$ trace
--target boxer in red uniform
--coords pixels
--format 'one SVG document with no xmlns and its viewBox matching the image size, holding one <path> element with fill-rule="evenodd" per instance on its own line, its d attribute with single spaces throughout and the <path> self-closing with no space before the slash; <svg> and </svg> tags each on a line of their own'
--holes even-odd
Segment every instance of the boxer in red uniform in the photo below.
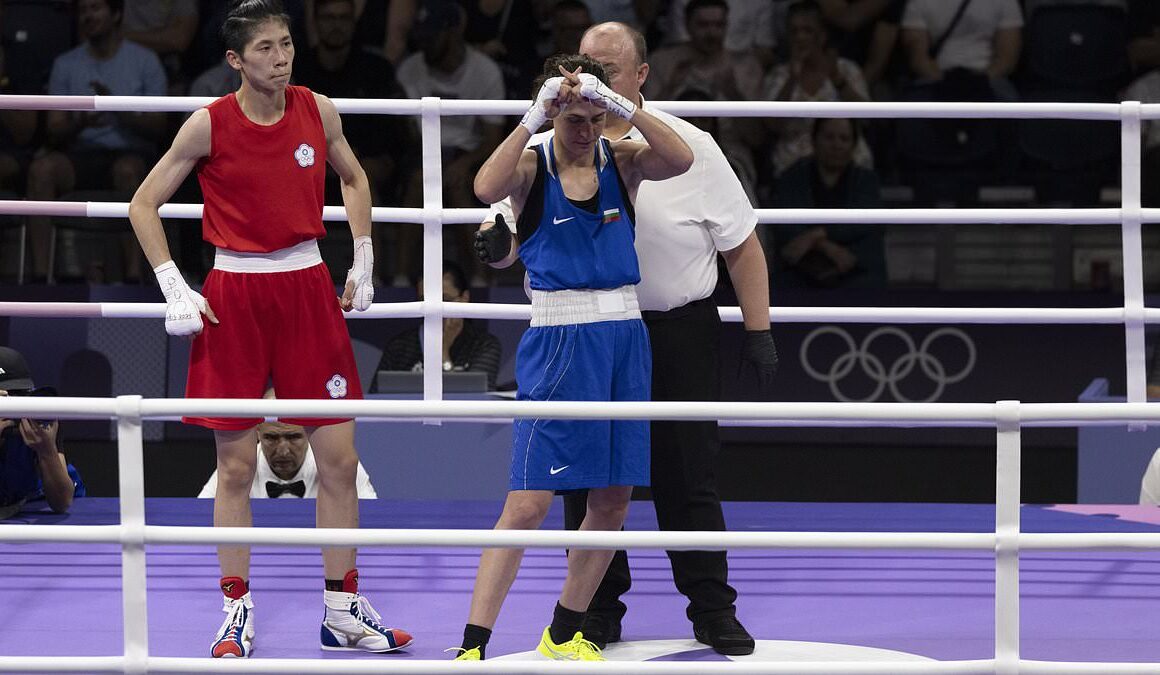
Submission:
<svg viewBox="0 0 1160 675">
<path fill-rule="evenodd" d="M 170 335 L 193 337 L 186 396 L 192 398 L 261 398 L 269 378 L 282 399 L 359 399 L 363 396 L 342 311 L 367 309 L 373 299 L 370 189 L 367 178 L 343 135 L 340 117 L 330 99 L 289 83 L 294 55 L 287 16 L 277 0 L 243 0 L 234 3 L 221 30 L 228 62 L 242 77 L 240 89 L 195 112 L 183 125 L 170 148 L 142 183 L 130 205 L 130 220 L 168 303 L 164 327 Z M 322 649 L 385 652 L 408 646 L 411 635 L 388 627 L 358 590 L 354 548 L 324 548 L 325 586 L 321 643 Z M 356 477 L 358 458 L 353 443 L 353 419 L 288 418 L 281 421 L 306 426 L 318 466 L 317 527 L 358 528 Z M 214 526 L 245 527 L 253 524 L 248 494 L 256 467 L 256 425 L 262 419 L 184 418 L 215 431 L 218 483 L 214 506 Z M 171 257 L 158 211 L 195 166 L 204 195 L 203 238 L 217 247 L 215 263 L 199 295 L 188 286 Z M 223 546 L 218 551 L 226 617 L 211 647 L 213 657 L 247 657 L 254 642 L 253 604 L 248 587 L 250 548 Z M 341 179 L 343 200 L 354 241 L 354 256 L 342 296 L 338 299 L 316 241 L 325 234 L 322 218 L 325 163 L 329 163 Z"/>
</svg>

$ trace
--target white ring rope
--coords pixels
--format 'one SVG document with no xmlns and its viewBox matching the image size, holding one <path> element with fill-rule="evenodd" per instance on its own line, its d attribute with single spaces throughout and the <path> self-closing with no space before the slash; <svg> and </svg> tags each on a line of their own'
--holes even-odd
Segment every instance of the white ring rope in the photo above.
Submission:
<svg viewBox="0 0 1160 675">
<path fill-rule="evenodd" d="M 742 102 L 698 101 L 650 101 L 649 105 L 679 116 L 770 117 L 944 118 L 1071 119 L 1119 121 L 1123 117 L 1122 104 L 1108 103 L 951 103 L 929 102 L 817 102 L 746 101 Z M 35 110 L 62 110 L 124 112 L 191 112 L 211 103 L 214 99 L 205 97 L 0 95 L 0 109 Z M 332 99 L 338 111 L 344 114 L 420 115 L 424 100 L 438 101 L 441 115 L 522 115 L 528 107 L 527 101 L 511 100 L 507 101 L 432 99 Z M 1142 119 L 1160 119 L 1160 104 L 1140 105 Z"/>
<path fill-rule="evenodd" d="M 122 544 L 123 574 L 145 579 L 145 544 L 205 544 L 511 547 L 654 548 L 916 548 L 994 550 L 996 559 L 995 660 L 880 663 L 541 663 L 531 662 L 351 661 L 266 659 L 235 661 L 149 657 L 144 586 L 124 583 L 124 657 L 4 657 L 0 672 L 495 673 L 793 673 L 797 674 L 1020 673 L 1128 674 L 1157 672 L 1158 664 L 1041 662 L 1019 658 L 1019 550 L 1159 549 L 1160 533 L 1021 533 L 1019 529 L 1021 428 L 1135 424 L 1160 421 L 1160 406 L 1143 403 L 1143 325 L 1160 322 L 1160 310 L 1143 307 L 1140 224 L 1160 221 L 1160 209 L 1140 208 L 1140 120 L 1160 119 L 1160 105 L 1077 103 L 911 103 L 655 102 L 657 107 L 678 115 L 761 117 L 950 118 L 1044 118 L 1115 121 L 1121 125 L 1121 208 L 1063 209 L 759 209 L 759 223 L 1052 224 L 1120 225 L 1123 232 L 1125 305 L 1105 308 L 771 308 L 771 317 L 780 322 L 887 323 L 1092 323 L 1126 326 L 1128 403 L 800 403 L 442 401 L 442 384 L 436 366 L 425 371 L 425 401 L 333 401 L 181 399 L 0 398 L 0 416 L 53 416 L 63 419 L 117 419 L 122 524 L 106 526 L 0 525 L 0 542 L 48 541 Z M 782 532 L 593 532 L 227 528 L 146 526 L 144 516 L 142 419 L 174 419 L 183 414 L 235 417 L 313 416 L 389 420 L 503 420 L 521 416 L 585 419 L 713 419 L 736 425 L 821 426 L 994 427 L 997 435 L 996 522 L 994 533 Z M 420 115 L 423 147 L 424 208 L 375 207 L 375 222 L 420 223 L 424 226 L 424 274 L 438 278 L 444 224 L 480 222 L 485 209 L 442 209 L 439 121 L 444 115 L 521 114 L 528 105 L 521 101 L 334 99 L 341 113 Z M 527 305 L 442 303 L 437 293 L 424 302 L 378 303 L 358 318 L 424 317 L 425 353 L 436 363 L 443 338 L 438 324 L 444 316 L 528 319 Z M 0 96 L 0 109 L 190 112 L 213 99 L 172 97 Z M 161 318 L 164 306 L 158 303 L 0 303 L 0 316 L 40 317 Z M 127 203 L 0 201 L 0 214 L 125 218 Z M 162 218 L 200 219 L 200 204 L 166 204 Z M 341 207 L 325 207 L 325 220 L 345 220 Z M 738 307 L 720 308 L 726 321 L 741 320 Z"/>
</svg>

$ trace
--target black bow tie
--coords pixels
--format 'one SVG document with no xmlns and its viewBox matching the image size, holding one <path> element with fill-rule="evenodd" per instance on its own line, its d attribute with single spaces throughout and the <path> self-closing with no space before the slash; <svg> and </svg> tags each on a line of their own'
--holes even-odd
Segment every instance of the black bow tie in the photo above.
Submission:
<svg viewBox="0 0 1160 675">
<path fill-rule="evenodd" d="M 289 483 L 280 483 L 273 481 L 266 481 L 265 486 L 268 498 L 277 498 L 285 493 L 289 493 L 297 497 L 304 497 L 305 493 L 305 484 L 303 480 L 300 480 Z"/>
</svg>

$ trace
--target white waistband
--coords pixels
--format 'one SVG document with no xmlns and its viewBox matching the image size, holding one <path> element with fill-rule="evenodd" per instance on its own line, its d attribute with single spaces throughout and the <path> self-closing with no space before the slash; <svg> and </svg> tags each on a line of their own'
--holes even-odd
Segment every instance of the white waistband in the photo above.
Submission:
<svg viewBox="0 0 1160 675">
<path fill-rule="evenodd" d="M 613 289 L 575 289 L 551 291 L 531 290 L 532 311 L 530 327 L 550 326 L 636 319 L 641 318 L 635 285 L 627 285 Z"/>
<path fill-rule="evenodd" d="M 269 273 L 293 271 L 312 267 L 322 262 L 317 240 L 310 239 L 290 247 L 267 253 L 243 253 L 220 248 L 216 249 L 214 268 L 223 271 L 245 273 Z"/>
</svg>

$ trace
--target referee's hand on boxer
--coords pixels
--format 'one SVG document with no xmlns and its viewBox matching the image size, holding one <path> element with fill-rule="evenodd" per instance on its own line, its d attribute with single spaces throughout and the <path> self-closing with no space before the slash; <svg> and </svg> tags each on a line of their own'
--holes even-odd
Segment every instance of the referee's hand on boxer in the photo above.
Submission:
<svg viewBox="0 0 1160 675">
<path fill-rule="evenodd" d="M 511 232 L 502 214 L 497 214 L 495 222 L 488 227 L 483 227 L 475 233 L 474 247 L 480 261 L 486 263 L 497 263 L 507 258 L 511 251 L 512 239 Z"/>
</svg>

